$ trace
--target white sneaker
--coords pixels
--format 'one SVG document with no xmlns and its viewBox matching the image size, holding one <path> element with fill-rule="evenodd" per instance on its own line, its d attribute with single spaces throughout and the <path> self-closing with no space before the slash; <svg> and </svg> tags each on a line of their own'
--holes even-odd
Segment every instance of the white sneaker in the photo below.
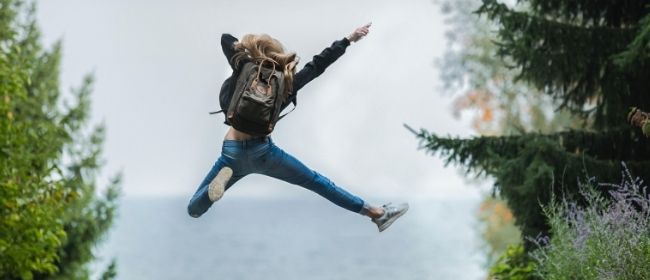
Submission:
<svg viewBox="0 0 650 280">
<path fill-rule="evenodd" d="M 208 191 L 209 199 L 213 202 L 218 201 L 223 195 L 225 191 L 225 186 L 232 176 L 233 172 L 230 167 L 225 166 L 219 171 L 215 177 L 211 182 L 208 187 Z"/>
<path fill-rule="evenodd" d="M 373 218 L 372 221 L 377 225 L 380 232 L 384 231 L 386 229 L 396 220 L 408 211 L 409 207 L 408 203 L 403 203 L 396 206 L 392 205 L 392 203 L 389 203 L 382 206 L 384 213 L 381 217 L 377 218 Z"/>
</svg>

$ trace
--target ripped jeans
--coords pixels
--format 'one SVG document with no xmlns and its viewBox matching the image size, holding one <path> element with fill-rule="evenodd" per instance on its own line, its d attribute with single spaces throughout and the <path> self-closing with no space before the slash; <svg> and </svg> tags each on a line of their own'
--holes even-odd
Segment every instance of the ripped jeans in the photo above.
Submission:
<svg viewBox="0 0 650 280">
<path fill-rule="evenodd" d="M 189 215 L 193 217 L 199 217 L 209 209 L 213 203 L 208 197 L 208 185 L 225 165 L 233 169 L 233 175 L 225 186 L 226 190 L 243 177 L 252 173 L 262 174 L 285 181 L 289 183 L 301 186 L 316 193 L 343 208 L 363 215 L 367 214 L 370 206 L 361 199 L 336 185 L 330 180 L 317 172 L 310 169 L 298 160 L 275 145 L 269 136 L 247 140 L 224 140 L 221 155 L 199 186 L 189 203 L 188 208 Z"/>
</svg>

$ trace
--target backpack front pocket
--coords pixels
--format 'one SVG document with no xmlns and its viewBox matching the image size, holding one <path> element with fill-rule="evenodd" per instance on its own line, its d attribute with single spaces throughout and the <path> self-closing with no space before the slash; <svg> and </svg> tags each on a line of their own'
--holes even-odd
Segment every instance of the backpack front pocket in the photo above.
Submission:
<svg viewBox="0 0 650 280">
<path fill-rule="evenodd" d="M 247 120 L 262 124 L 266 124 L 270 123 L 274 107 L 273 100 L 267 96 L 251 93 L 247 91 L 243 95 L 238 105 L 237 111 L 240 117 L 247 119 Z"/>
</svg>

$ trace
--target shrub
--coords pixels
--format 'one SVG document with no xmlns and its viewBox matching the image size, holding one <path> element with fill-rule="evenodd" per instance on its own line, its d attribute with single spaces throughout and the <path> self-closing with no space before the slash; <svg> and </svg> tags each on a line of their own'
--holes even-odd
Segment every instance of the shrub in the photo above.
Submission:
<svg viewBox="0 0 650 280">
<path fill-rule="evenodd" d="M 641 179 L 633 177 L 624 165 L 623 178 L 620 184 L 596 184 L 593 178 L 580 185 L 582 199 L 586 201 L 586 206 L 580 206 L 576 203 L 565 198 L 560 201 L 554 199 L 544 210 L 551 227 L 551 238 L 540 238 L 536 240 L 540 248 L 530 254 L 539 264 L 537 274 L 545 279 L 650 279 L 650 199 Z M 606 192 L 600 191 L 606 188 Z"/>
<path fill-rule="evenodd" d="M 496 262 L 491 268 L 489 274 L 489 279 L 500 280 L 523 280 L 536 279 L 535 274 L 536 263 L 525 251 L 523 245 L 519 244 L 509 246 L 505 252 Z"/>
</svg>

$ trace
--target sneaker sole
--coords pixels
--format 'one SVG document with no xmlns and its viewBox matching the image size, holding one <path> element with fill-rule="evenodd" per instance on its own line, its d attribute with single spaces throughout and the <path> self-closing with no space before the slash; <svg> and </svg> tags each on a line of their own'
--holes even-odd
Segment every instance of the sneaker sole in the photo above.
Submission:
<svg viewBox="0 0 650 280">
<path fill-rule="evenodd" d="M 379 232 L 382 232 L 395 222 L 396 220 L 407 212 L 409 208 L 409 205 L 407 204 L 405 209 L 401 212 L 389 220 L 380 227 L 379 228 Z"/>
<path fill-rule="evenodd" d="M 226 166 L 222 168 L 211 182 L 208 187 L 208 191 L 209 199 L 213 202 L 218 201 L 223 195 L 225 191 L 225 186 L 230 179 L 233 173 L 232 169 Z"/>
</svg>

